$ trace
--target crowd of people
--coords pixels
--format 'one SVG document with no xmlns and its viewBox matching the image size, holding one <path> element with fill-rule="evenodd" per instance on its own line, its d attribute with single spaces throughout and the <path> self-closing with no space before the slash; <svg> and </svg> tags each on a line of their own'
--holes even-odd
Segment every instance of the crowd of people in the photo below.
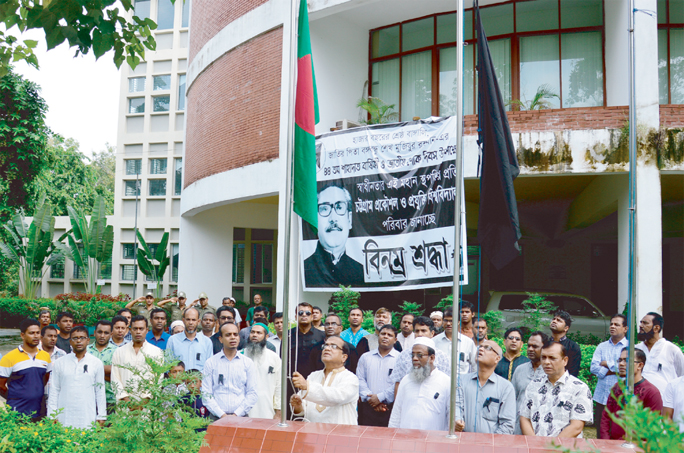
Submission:
<svg viewBox="0 0 684 453">
<path fill-rule="evenodd" d="M 488 337 L 488 325 L 465 300 L 455 321 L 451 308 L 427 316 L 402 315 L 398 331 L 392 324 L 392 312 L 382 307 L 374 313 L 374 334 L 362 328 L 363 312 L 355 307 L 348 315 L 349 328 L 344 329 L 341 316 L 303 302 L 296 306 L 296 326 L 285 330 L 282 312 L 271 315 L 258 294 L 245 317 L 247 326 L 240 329 L 241 317 L 232 298 L 224 298 L 218 310 L 211 306 L 205 293 L 189 304 L 183 292 L 176 297 L 156 303 L 151 293 L 128 304 L 111 319 L 97 321 L 92 342 L 87 328 L 74 325 L 74 316 L 67 312 L 58 313 L 54 320 L 47 309 L 20 324 L 22 344 L 0 359 L 0 392 L 12 409 L 38 419 L 55 414 L 63 425 L 86 428 L 96 422 L 103 425 L 118 401 L 150 398 L 143 394 L 130 394 L 131 381 L 150 378 L 148 358 L 174 361 L 173 372 L 194 371 L 201 375 L 201 397 L 192 401 L 209 418 L 237 417 L 280 418 L 284 409 L 289 418 L 312 422 L 448 431 L 451 391 L 456 391 L 456 431 L 538 436 L 581 437 L 586 424 L 596 424 L 599 438 L 620 439 L 626 434 L 615 421 L 623 395 L 619 381 L 627 372 L 627 317 L 617 313 L 610 321 L 610 338 L 596 348 L 590 367 L 599 380 L 594 393 L 579 377 L 582 351 L 567 335 L 573 320 L 564 310 L 555 313 L 550 323 L 550 334 L 538 330 L 527 337 L 527 354 L 523 355 L 524 330 L 514 327 L 505 330 L 503 348 Z M 684 353 L 663 337 L 664 317 L 649 312 L 640 322 L 634 369 L 635 395 L 648 407 L 678 421 L 684 432 Z M 458 342 L 458 386 L 451 388 L 453 334 Z M 282 335 L 287 335 L 289 352 L 285 370 L 281 368 Z M 281 401 L 281 373 L 287 373 L 287 401 Z"/>
</svg>

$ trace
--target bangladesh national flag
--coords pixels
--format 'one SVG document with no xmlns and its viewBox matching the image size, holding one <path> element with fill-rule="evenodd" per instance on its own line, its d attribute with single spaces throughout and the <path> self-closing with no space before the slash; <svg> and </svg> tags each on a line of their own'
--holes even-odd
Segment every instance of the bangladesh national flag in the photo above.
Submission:
<svg viewBox="0 0 684 453">
<path fill-rule="evenodd" d="M 297 79 L 295 109 L 294 164 L 293 185 L 294 211 L 313 227 L 317 230 L 317 200 L 315 126 L 319 121 L 318 101 L 312 57 L 309 28 L 307 5 L 307 0 L 300 0 L 300 6 L 298 28 L 297 57 Z"/>
</svg>

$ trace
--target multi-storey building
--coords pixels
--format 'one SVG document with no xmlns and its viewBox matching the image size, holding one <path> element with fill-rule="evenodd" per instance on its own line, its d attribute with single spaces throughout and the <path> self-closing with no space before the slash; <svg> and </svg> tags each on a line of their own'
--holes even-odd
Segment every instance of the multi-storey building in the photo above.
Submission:
<svg viewBox="0 0 684 453">
<path fill-rule="evenodd" d="M 622 310 L 628 296 L 629 219 L 626 132 L 629 97 L 628 0 L 481 0 L 482 15 L 504 100 L 529 103 L 542 88 L 554 95 L 546 97 L 550 108 L 539 111 L 519 111 L 510 103 L 509 118 L 522 172 L 516 183 L 522 232 L 522 256 L 504 269 L 496 270 L 480 257 L 476 236 L 479 195 L 477 175 L 475 62 L 472 1 L 466 1 L 465 98 L 465 162 L 467 217 L 472 281 L 482 280 L 482 288 L 470 284 L 464 293 L 486 304 L 490 291 L 559 291 L 588 296 L 607 314 Z M 325 305 L 331 293 L 304 293 L 296 277 L 288 295 L 282 293 L 283 266 L 298 273 L 297 227 L 293 233 L 294 252 L 289 263 L 284 262 L 284 240 L 276 241 L 284 226 L 284 158 L 288 114 L 289 2 L 284 0 L 248 0 L 237 2 L 193 1 L 187 75 L 188 111 L 180 217 L 180 285 L 192 293 L 202 290 L 214 298 L 229 292 L 245 300 L 261 290 L 265 274 L 276 282 L 266 299 L 274 305 L 286 297 Z M 401 120 L 454 114 L 456 18 L 454 1 L 366 0 L 309 0 L 310 24 L 321 120 L 315 132 L 326 133 L 341 120 L 358 120 L 357 100 L 371 94 L 396 107 Z M 637 234 L 639 313 L 657 309 L 681 321 L 684 308 L 684 173 L 680 127 L 684 126 L 681 71 L 684 4 L 677 0 L 637 0 L 635 49 L 639 146 Z M 431 305 L 451 289 L 363 294 L 364 307 L 395 306 L 406 299 Z M 249 239 L 266 230 L 271 232 L 268 252 Z"/>
<path fill-rule="evenodd" d="M 108 216 L 108 223 L 114 226 L 114 245 L 112 262 L 103 269 L 104 293 L 111 294 L 125 293 L 140 296 L 150 283 L 137 268 L 135 257 L 135 226 L 154 250 L 165 232 L 169 233 L 168 249 L 171 256 L 171 264 L 164 278 L 162 294 L 170 293 L 177 287 L 179 255 L 179 225 L 185 121 L 185 93 L 188 46 L 190 1 L 150 0 L 136 0 L 134 13 L 142 18 L 151 18 L 157 22 L 157 29 L 153 32 L 156 43 L 155 51 L 147 51 L 143 61 L 134 70 L 124 64 L 121 68 L 118 133 L 117 142 L 114 216 Z M 40 290 L 42 296 L 51 297 L 63 292 L 84 291 L 80 268 L 68 260 L 62 265 L 53 266 L 47 273 Z M 70 228 L 68 217 L 58 217 L 56 224 L 56 237 Z"/>
</svg>

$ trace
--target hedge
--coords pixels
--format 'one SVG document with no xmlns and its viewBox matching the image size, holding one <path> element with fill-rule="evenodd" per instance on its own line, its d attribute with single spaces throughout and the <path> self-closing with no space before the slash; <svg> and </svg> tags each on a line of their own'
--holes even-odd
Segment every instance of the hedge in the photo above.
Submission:
<svg viewBox="0 0 684 453">
<path fill-rule="evenodd" d="M 25 318 L 31 317 L 37 319 L 40 311 L 40 307 L 46 307 L 52 312 L 53 320 L 57 313 L 63 311 L 68 311 L 74 314 L 74 323 L 92 326 L 100 319 L 110 319 L 122 308 L 126 305 L 126 301 L 107 300 L 103 299 L 99 301 L 95 296 L 89 300 L 75 300 L 65 299 L 61 300 L 49 299 L 40 299 L 6 298 L 0 299 L 0 311 L 12 315 L 16 315 Z"/>
</svg>

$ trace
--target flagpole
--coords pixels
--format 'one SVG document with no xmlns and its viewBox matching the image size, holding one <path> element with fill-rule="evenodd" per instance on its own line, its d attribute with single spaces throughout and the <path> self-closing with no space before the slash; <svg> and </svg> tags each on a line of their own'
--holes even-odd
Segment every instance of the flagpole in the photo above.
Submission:
<svg viewBox="0 0 684 453">
<path fill-rule="evenodd" d="M 278 427 L 287 427 L 287 410 L 289 403 L 287 396 L 289 353 L 288 335 L 289 327 L 289 303 L 291 244 L 292 190 L 292 177 L 293 157 L 295 96 L 296 76 L 297 12 L 300 0 L 291 0 L 290 5 L 290 42 L 288 90 L 288 121 L 286 154 L 285 199 L 284 225 L 285 229 L 284 236 L 284 249 L 285 253 L 283 275 L 283 332 L 281 344 L 281 420 Z"/>
<path fill-rule="evenodd" d="M 629 0 L 629 74 L 630 78 L 629 113 L 629 287 L 628 311 L 629 319 L 629 351 L 627 363 L 627 378 L 629 393 L 634 394 L 634 353 L 636 322 L 636 312 L 635 308 L 637 301 L 635 271 L 636 273 L 635 233 L 636 225 L 635 221 L 636 209 L 636 184 L 637 156 L 636 143 L 637 125 L 635 84 L 634 13 L 634 0 Z"/>
<path fill-rule="evenodd" d="M 463 0 L 457 0 L 457 54 L 456 89 L 457 93 L 456 106 L 456 166 L 454 216 L 454 258 L 453 299 L 453 315 L 455 319 L 452 324 L 451 375 L 450 409 L 449 420 L 449 433 L 447 437 L 454 439 L 458 437 L 455 430 L 455 419 L 458 379 L 460 369 L 458 343 L 460 312 L 459 308 L 460 292 L 461 224 L 461 193 L 463 174 L 462 170 L 463 160 L 463 148 L 462 144 L 463 134 L 463 25 L 464 21 Z"/>
</svg>

